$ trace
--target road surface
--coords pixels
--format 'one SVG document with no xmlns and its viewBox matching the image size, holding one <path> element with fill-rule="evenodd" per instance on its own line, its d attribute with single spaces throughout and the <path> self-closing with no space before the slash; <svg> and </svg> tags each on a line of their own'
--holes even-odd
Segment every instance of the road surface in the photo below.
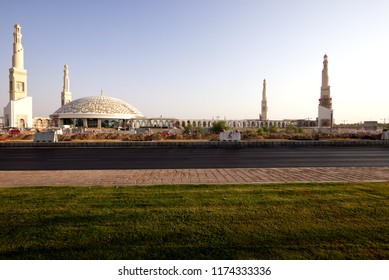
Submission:
<svg viewBox="0 0 389 280">
<path fill-rule="evenodd" d="M 389 166 L 389 146 L 370 146 L 348 147 L 326 146 L 290 147 L 231 148 L 189 148 L 155 147 L 121 148 L 35 148 L 28 147 L 6 148 L 0 148 L 0 170 L 86 170 L 131 169 L 169 169 L 224 168 L 269 168 L 292 167 L 382 167 Z"/>
</svg>

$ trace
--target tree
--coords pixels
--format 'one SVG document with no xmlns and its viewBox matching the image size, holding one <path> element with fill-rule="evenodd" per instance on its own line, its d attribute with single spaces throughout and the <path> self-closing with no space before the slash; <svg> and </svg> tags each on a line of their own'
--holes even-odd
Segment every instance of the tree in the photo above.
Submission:
<svg viewBox="0 0 389 280">
<path fill-rule="evenodd" d="M 214 133 L 219 133 L 224 131 L 228 129 L 228 127 L 225 121 L 217 121 L 212 124 L 211 131 Z"/>
</svg>

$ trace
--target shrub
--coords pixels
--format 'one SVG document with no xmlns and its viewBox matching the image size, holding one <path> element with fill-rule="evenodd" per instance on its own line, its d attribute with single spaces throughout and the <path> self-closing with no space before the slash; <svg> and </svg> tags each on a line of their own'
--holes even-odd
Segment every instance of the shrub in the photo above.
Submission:
<svg viewBox="0 0 389 280">
<path fill-rule="evenodd" d="M 225 121 L 217 121 L 212 124 L 211 131 L 214 133 L 219 133 L 224 131 L 228 129 L 228 127 Z"/>
<path fill-rule="evenodd" d="M 275 126 L 271 126 L 268 130 L 269 133 L 278 133 L 278 128 Z"/>
</svg>

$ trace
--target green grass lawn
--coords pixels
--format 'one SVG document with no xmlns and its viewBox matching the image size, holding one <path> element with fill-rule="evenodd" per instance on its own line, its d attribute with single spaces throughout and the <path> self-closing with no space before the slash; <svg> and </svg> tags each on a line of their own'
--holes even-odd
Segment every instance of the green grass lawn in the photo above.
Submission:
<svg viewBox="0 0 389 280">
<path fill-rule="evenodd" d="M 26 187 L 0 188 L 0 259 L 389 259 L 389 182 L 383 183 L 333 183 L 242 185 L 178 185 L 111 187 Z"/>
</svg>

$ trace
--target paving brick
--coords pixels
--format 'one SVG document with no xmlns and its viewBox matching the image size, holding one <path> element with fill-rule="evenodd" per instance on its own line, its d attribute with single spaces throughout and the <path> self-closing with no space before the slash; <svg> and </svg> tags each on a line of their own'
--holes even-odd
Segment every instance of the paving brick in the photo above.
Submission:
<svg viewBox="0 0 389 280">
<path fill-rule="evenodd" d="M 83 186 L 104 185 L 108 186 L 121 185 L 141 185 L 164 184 L 218 184 L 241 183 L 266 183 L 289 182 L 346 182 L 369 181 L 389 181 L 389 167 L 352 167 L 338 168 L 326 167 L 324 168 L 251 168 L 217 169 L 177 169 L 141 170 L 79 170 L 57 171 L 0 171 L 0 186 L 6 187 L 13 186 Z"/>
</svg>

